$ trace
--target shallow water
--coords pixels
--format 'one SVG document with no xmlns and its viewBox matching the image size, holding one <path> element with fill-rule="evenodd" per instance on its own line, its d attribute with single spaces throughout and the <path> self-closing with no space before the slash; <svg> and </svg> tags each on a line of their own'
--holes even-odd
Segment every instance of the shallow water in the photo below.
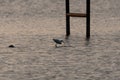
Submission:
<svg viewBox="0 0 120 80">
<path fill-rule="evenodd" d="M 119 73 L 120 75 L 120 58 L 119 60 L 120 54 L 120 40 L 119 19 L 115 18 L 109 19 L 102 19 L 98 21 L 97 17 L 92 19 L 91 28 L 91 38 L 88 42 L 85 38 L 85 19 L 81 19 L 83 20 L 77 18 L 72 20 L 73 25 L 72 23 L 71 32 L 71 36 L 68 38 L 65 37 L 65 19 L 63 18 L 40 18 L 42 19 L 34 18 L 4 18 L 6 19 L 1 19 L 0 36 L 0 70 L 1 68 L 0 75 L 0 80 L 119 80 L 120 78 Z M 57 49 L 54 45 L 56 44 L 51 40 L 54 38 L 64 39 L 65 43 L 63 46 L 61 44 Z M 15 48 L 9 48 L 7 47 L 12 44 L 15 45 Z"/>
<path fill-rule="evenodd" d="M 68 39 L 65 36 L 65 0 L 0 0 L 0 80 L 120 80 L 120 26 L 120 14 L 117 14 L 120 12 L 119 7 L 120 0 L 91 0 L 91 37 L 89 41 L 85 40 L 85 31 L 86 23 L 84 18 L 71 18 L 71 34 Z M 85 13 L 85 0 L 71 0 L 71 12 L 80 12 Z M 66 43 L 56 48 L 55 43 L 51 40 L 54 38 L 63 39 Z M 12 44 L 16 48 L 9 48 L 8 46 Z"/>
</svg>

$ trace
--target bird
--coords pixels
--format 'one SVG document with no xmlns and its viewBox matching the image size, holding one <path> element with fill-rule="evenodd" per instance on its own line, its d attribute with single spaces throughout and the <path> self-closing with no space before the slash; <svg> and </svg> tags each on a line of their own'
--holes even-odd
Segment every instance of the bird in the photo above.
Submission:
<svg viewBox="0 0 120 80">
<path fill-rule="evenodd" d="M 65 42 L 64 41 L 59 39 L 53 39 L 53 40 L 56 44 L 55 43 L 55 47 L 57 47 L 57 44 L 61 44 Z"/>
</svg>

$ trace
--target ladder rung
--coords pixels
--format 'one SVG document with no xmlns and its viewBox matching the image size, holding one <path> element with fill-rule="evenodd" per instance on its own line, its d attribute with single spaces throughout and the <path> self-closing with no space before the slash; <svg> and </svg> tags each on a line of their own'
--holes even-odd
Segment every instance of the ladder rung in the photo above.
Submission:
<svg viewBox="0 0 120 80">
<path fill-rule="evenodd" d="M 69 16 L 74 17 L 86 17 L 86 14 L 84 13 L 68 13 L 65 15 Z"/>
</svg>

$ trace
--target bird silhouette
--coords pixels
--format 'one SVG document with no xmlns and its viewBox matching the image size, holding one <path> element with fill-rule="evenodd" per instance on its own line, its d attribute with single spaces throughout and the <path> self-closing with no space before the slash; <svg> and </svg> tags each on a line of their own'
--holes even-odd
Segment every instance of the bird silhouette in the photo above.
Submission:
<svg viewBox="0 0 120 80">
<path fill-rule="evenodd" d="M 64 41 L 59 39 L 53 39 L 53 40 L 56 44 L 55 43 L 55 47 L 57 47 L 57 44 L 61 44 L 65 42 Z"/>
</svg>

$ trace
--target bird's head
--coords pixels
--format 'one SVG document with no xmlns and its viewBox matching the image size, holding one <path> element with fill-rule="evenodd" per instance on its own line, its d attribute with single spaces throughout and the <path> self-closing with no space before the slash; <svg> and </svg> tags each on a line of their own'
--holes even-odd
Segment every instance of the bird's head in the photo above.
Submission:
<svg viewBox="0 0 120 80">
<path fill-rule="evenodd" d="M 60 41 L 64 43 L 64 40 L 62 40 Z"/>
</svg>

